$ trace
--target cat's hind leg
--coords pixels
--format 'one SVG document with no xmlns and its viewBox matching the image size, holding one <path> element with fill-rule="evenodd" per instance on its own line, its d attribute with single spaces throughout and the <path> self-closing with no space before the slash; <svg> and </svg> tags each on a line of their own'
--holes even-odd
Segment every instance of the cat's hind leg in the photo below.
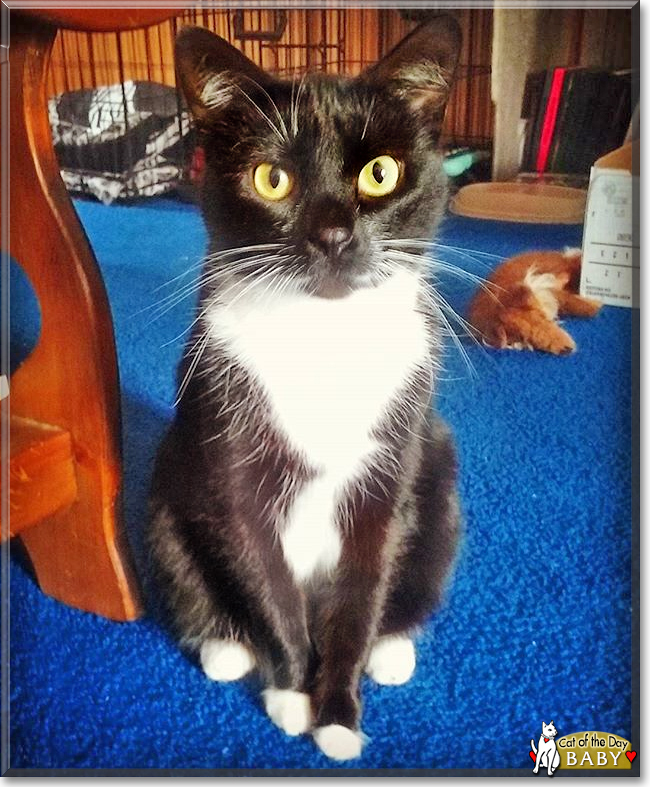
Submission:
<svg viewBox="0 0 650 787">
<path fill-rule="evenodd" d="M 379 637 L 372 649 L 366 667 L 366 672 L 375 682 L 381 685 L 400 685 L 405 683 L 411 678 L 415 668 L 416 660 L 415 647 L 412 639 L 405 635 L 390 635 Z"/>
</svg>

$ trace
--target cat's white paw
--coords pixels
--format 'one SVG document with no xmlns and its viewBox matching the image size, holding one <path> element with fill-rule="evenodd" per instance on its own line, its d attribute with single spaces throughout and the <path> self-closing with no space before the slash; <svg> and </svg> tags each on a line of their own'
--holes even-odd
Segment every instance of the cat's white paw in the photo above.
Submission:
<svg viewBox="0 0 650 787">
<path fill-rule="evenodd" d="M 266 711 L 273 722 L 288 735 L 294 736 L 304 733 L 310 728 L 312 719 L 310 698 L 307 694 L 291 690 L 268 688 L 263 693 L 263 698 Z"/>
<path fill-rule="evenodd" d="M 394 636 L 386 636 L 380 638 L 373 647 L 366 668 L 367 673 L 376 683 L 384 685 L 398 685 L 406 683 L 411 677 L 414 671 L 416 662 L 415 649 L 412 640 L 406 637 Z"/>
<path fill-rule="evenodd" d="M 234 640 L 209 639 L 202 644 L 200 652 L 200 662 L 205 673 L 210 679 L 221 682 L 238 680 L 252 670 L 255 665 L 255 658 L 251 651 L 244 645 Z"/>
<path fill-rule="evenodd" d="M 340 760 L 347 760 L 356 758 L 360 756 L 362 751 L 364 738 L 361 733 L 350 729 L 344 726 L 336 724 L 331 724 L 314 730 L 313 735 L 315 741 L 318 746 L 325 755 L 333 759 Z"/>
</svg>

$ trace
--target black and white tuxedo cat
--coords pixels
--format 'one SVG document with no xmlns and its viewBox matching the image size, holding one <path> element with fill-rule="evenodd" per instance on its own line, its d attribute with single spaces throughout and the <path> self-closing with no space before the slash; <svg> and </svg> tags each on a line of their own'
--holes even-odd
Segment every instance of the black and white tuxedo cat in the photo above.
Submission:
<svg viewBox="0 0 650 787">
<path fill-rule="evenodd" d="M 431 400 L 441 341 L 436 296 L 427 281 L 424 253 L 445 208 L 446 186 L 436 143 L 460 44 L 459 28 L 450 17 L 439 17 L 419 27 L 384 59 L 354 79 L 313 74 L 292 82 L 276 80 L 219 38 L 200 28 L 183 29 L 177 43 L 177 74 L 200 133 L 207 160 L 201 202 L 210 240 L 202 276 L 200 303 L 179 376 L 179 400 L 175 420 L 159 452 L 152 491 L 149 540 L 157 581 L 181 644 L 197 653 L 206 674 L 215 680 L 232 681 L 257 668 L 265 684 L 264 703 L 270 718 L 290 736 L 309 732 L 327 756 L 346 760 L 361 754 L 359 682 L 364 670 L 379 683 L 405 683 L 416 665 L 412 634 L 438 603 L 455 554 L 458 536 L 455 455 L 448 431 L 434 412 Z"/>
</svg>

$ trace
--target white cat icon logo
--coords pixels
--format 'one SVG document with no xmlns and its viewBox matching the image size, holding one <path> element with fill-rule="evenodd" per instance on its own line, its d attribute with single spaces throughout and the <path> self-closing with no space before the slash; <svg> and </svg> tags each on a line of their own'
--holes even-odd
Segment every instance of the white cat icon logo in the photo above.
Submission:
<svg viewBox="0 0 650 787">
<path fill-rule="evenodd" d="M 537 747 L 531 738 L 531 756 L 535 761 L 533 772 L 538 773 L 540 766 L 547 769 L 548 776 L 552 776 L 554 772 L 560 764 L 560 756 L 556 744 L 555 739 L 557 732 L 552 719 L 548 726 L 542 721 L 542 734 L 539 739 Z"/>
</svg>

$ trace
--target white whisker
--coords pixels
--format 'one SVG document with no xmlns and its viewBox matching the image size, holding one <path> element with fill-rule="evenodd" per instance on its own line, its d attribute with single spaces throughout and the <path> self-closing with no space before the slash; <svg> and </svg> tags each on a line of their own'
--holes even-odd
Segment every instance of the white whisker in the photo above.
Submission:
<svg viewBox="0 0 650 787">
<path fill-rule="evenodd" d="M 201 268 L 205 269 L 209 263 L 225 262 L 233 256 L 246 254 L 252 251 L 271 251 L 285 248 L 285 244 L 275 243 L 273 244 L 262 244 L 255 246 L 228 249 L 205 256 L 202 260 L 191 266 L 187 270 L 155 289 L 154 292 L 195 270 Z M 182 294 L 187 295 L 192 291 L 200 287 L 202 279 L 192 281 L 152 304 L 150 304 L 135 312 L 132 317 L 139 315 L 174 300 Z M 254 262 L 254 258 L 247 260 L 242 260 L 243 265 Z"/>
<path fill-rule="evenodd" d="M 292 82 L 291 107 L 291 125 L 293 137 L 296 138 L 299 130 L 298 125 L 298 120 L 300 100 L 304 89 L 305 82 L 307 75 L 306 71 L 302 76 L 294 98 L 295 81 L 296 83 L 295 76 Z"/>
<path fill-rule="evenodd" d="M 361 140 L 364 140 L 369 125 L 374 108 L 375 104 L 375 96 L 373 96 L 370 105 L 364 126 L 361 136 Z"/>
<path fill-rule="evenodd" d="M 181 383 L 175 400 L 172 406 L 176 407 L 180 401 L 188 385 L 194 371 L 199 362 L 209 340 L 211 330 L 209 326 L 203 335 L 194 345 L 190 351 L 194 356 L 187 370 Z"/>
<path fill-rule="evenodd" d="M 246 91 L 236 84 L 234 86 L 240 93 L 253 107 L 266 122 L 275 134 L 277 135 L 281 142 L 289 142 L 289 137 L 285 122 L 277 106 L 268 92 L 264 87 L 250 77 L 243 77 L 261 91 L 267 97 L 273 108 L 277 117 L 282 130 L 280 129 L 252 98 Z"/>
</svg>

